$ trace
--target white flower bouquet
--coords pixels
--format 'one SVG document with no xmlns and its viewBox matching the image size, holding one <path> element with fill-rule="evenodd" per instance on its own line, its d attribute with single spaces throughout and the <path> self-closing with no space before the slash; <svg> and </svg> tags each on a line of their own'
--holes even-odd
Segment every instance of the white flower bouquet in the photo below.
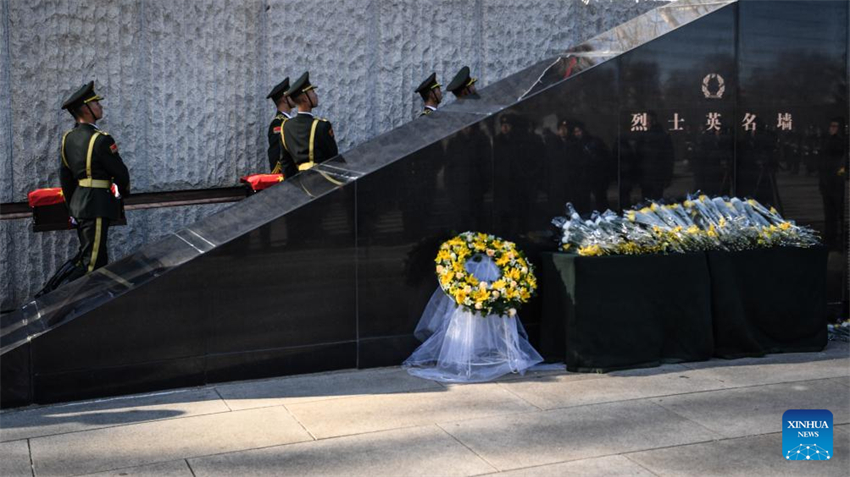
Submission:
<svg viewBox="0 0 850 477">
<path fill-rule="evenodd" d="M 734 251 L 780 246 L 805 248 L 817 245 L 821 242 L 815 230 L 784 219 L 774 208 L 768 208 L 753 199 L 742 200 L 738 198 L 697 196 L 688 196 L 686 202 L 667 204 L 652 200 L 645 206 L 624 211 L 622 217 L 609 209 L 603 213 L 593 212 L 589 219 L 582 219 L 571 204 L 566 205 L 566 217 L 556 217 L 552 222 L 560 231 L 558 248 L 585 256 L 661 253 L 684 253 L 713 250 Z"/>
</svg>

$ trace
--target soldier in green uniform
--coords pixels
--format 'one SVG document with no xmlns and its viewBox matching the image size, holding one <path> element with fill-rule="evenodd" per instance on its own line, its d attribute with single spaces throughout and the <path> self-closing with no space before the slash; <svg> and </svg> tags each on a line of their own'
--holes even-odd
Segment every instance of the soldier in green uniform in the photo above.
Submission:
<svg viewBox="0 0 850 477">
<path fill-rule="evenodd" d="M 313 115 L 312 110 L 319 105 L 319 100 L 314 86 L 309 82 L 309 72 L 305 72 L 302 76 L 297 79 L 284 94 L 292 99 L 298 109 L 298 115 L 282 124 L 282 144 L 285 152 L 284 157 L 285 161 L 282 165 L 282 172 L 287 178 L 299 171 L 310 169 L 316 164 L 338 155 L 338 150 L 331 123 L 327 119 L 317 118 Z"/>
<path fill-rule="evenodd" d="M 268 129 L 268 143 L 269 141 L 268 156 L 271 173 L 276 174 L 282 172 L 283 162 L 291 162 L 291 159 L 284 160 L 283 155 L 288 153 L 282 148 L 282 124 L 292 118 L 291 111 L 295 105 L 289 96 L 285 94 L 291 85 L 288 76 L 283 81 L 276 85 L 266 97 L 275 103 L 277 109 L 277 113 L 271 122 Z"/>
<path fill-rule="evenodd" d="M 117 186 L 117 191 L 123 196 L 130 194 L 130 180 L 129 173 L 119 154 L 118 147 L 112 136 L 97 127 L 96 122 L 103 117 L 103 110 L 99 102 L 103 98 L 94 92 L 94 81 L 80 87 L 62 106 L 76 119 L 75 127 L 63 135 L 61 145 L 60 181 L 70 216 L 77 221 L 80 248 L 73 264 L 76 269 L 69 275 L 69 281 L 108 264 L 107 239 L 110 221 L 119 219 L 121 211 L 121 202 L 111 190 L 113 184 Z"/>
<path fill-rule="evenodd" d="M 478 96 L 474 84 L 478 80 L 470 76 L 470 70 L 468 66 L 463 66 L 446 88 L 450 91 L 458 98 L 477 98 Z"/>
<path fill-rule="evenodd" d="M 441 84 L 438 83 L 436 79 L 436 73 L 431 73 L 417 88 L 415 92 L 419 94 L 424 102 L 424 109 L 419 113 L 417 117 L 426 116 L 435 111 L 442 100 Z"/>
</svg>

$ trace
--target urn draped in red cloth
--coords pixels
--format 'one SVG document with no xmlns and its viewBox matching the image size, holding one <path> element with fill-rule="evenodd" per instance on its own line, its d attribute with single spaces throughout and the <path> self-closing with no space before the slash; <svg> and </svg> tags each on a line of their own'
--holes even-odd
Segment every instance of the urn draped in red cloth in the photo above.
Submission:
<svg viewBox="0 0 850 477">
<path fill-rule="evenodd" d="M 32 208 L 34 221 L 32 229 L 36 232 L 59 230 L 67 230 L 73 228 L 74 224 L 70 219 L 67 208 L 65 205 L 65 198 L 61 188 L 57 187 L 55 188 L 47 188 L 34 190 L 28 193 L 28 204 Z M 122 202 L 120 218 L 111 222 L 110 226 L 126 225 L 126 219 Z M 111 191 L 116 197 L 120 197 L 115 184 L 112 184 Z"/>
<path fill-rule="evenodd" d="M 46 206 L 62 203 L 66 200 L 65 199 L 61 188 L 46 188 L 34 190 L 28 193 L 28 203 L 31 208 Z"/>
<path fill-rule="evenodd" d="M 268 188 L 284 180 L 283 174 L 254 174 L 245 176 L 241 178 L 241 182 L 245 183 L 255 192 Z"/>
<path fill-rule="evenodd" d="M 37 189 L 28 193 L 28 203 L 31 208 L 53 205 L 65 202 L 65 198 L 60 186 L 55 188 L 51 188 Z M 111 191 L 116 197 L 120 197 L 117 192 L 116 184 L 112 184 Z"/>
</svg>

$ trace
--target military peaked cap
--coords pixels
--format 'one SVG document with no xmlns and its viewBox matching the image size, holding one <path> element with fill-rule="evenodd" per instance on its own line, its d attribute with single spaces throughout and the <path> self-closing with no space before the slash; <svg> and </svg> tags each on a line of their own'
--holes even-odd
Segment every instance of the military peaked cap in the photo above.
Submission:
<svg viewBox="0 0 850 477">
<path fill-rule="evenodd" d="M 507 124 L 512 125 L 516 123 L 516 121 L 517 117 L 511 114 L 506 114 L 501 116 L 499 120 L 500 124 Z"/>
<path fill-rule="evenodd" d="M 266 97 L 276 102 L 283 96 L 285 96 L 286 92 L 290 85 L 289 77 L 286 77 L 285 79 L 275 86 L 272 90 Z"/>
<path fill-rule="evenodd" d="M 447 91 L 448 90 L 454 93 L 466 87 L 471 85 L 478 80 L 470 77 L 470 70 L 468 66 L 464 66 L 455 76 L 452 80 L 447 87 Z"/>
<path fill-rule="evenodd" d="M 309 72 L 305 72 L 296 80 L 284 94 L 288 96 L 295 97 L 307 92 L 312 89 L 315 89 L 316 87 L 312 85 L 309 80 Z"/>
<path fill-rule="evenodd" d="M 437 82 L 436 77 L 436 73 L 432 73 L 416 88 L 415 92 L 423 96 L 427 95 L 429 90 L 441 87 L 441 85 Z"/>
<path fill-rule="evenodd" d="M 69 97 L 63 104 L 61 109 L 69 110 L 79 105 L 94 101 L 105 99 L 94 92 L 94 81 L 91 81 L 84 85 Z"/>
</svg>

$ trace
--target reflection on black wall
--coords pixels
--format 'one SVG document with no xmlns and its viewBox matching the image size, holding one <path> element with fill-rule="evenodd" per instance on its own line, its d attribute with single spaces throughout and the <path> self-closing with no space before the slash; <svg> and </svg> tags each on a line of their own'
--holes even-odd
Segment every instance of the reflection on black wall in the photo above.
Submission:
<svg viewBox="0 0 850 477">
<path fill-rule="evenodd" d="M 847 174 L 840 173 L 847 161 L 846 117 L 848 110 L 847 81 L 848 1 L 798 1 L 769 2 L 745 1 L 739 4 L 738 64 L 740 87 L 738 99 L 737 145 L 737 191 L 739 195 L 750 195 L 774 206 L 790 218 L 818 229 L 830 250 L 828 292 L 831 301 L 847 300 L 846 233 L 845 215 Z"/>
<path fill-rule="evenodd" d="M 48 401 L 319 370 L 399 364 L 417 346 L 411 334 L 431 294 L 437 289 L 433 259 L 439 243 L 466 229 L 489 232 L 516 242 L 536 264 L 540 252 L 554 249 L 549 222 L 571 201 L 582 212 L 629 207 L 647 198 L 681 199 L 690 192 L 752 196 L 781 210 L 787 218 L 819 228 L 830 248 L 829 300 L 846 302 L 846 150 L 848 1 L 744 1 L 721 9 L 653 41 L 550 86 L 495 114 L 476 111 L 474 99 L 404 126 L 403 144 L 416 146 L 398 161 L 398 135 L 388 134 L 347 155 L 338 165 L 369 173 L 338 189 L 310 170 L 294 180 L 318 196 L 301 207 L 215 249 L 33 341 L 30 347 L 32 379 L 17 380 L 20 400 Z M 519 312 L 535 345 L 540 303 L 534 300 Z M 69 361 L 65 350 L 79 348 L 83 336 L 87 347 Z M 582 55 L 611 55 L 579 47 Z M 489 104 L 512 104 L 513 96 Z M 301 193 L 290 182 L 286 194 Z M 9 365 L 0 370 L 7 379 Z"/>
<path fill-rule="evenodd" d="M 706 193 L 729 192 L 732 184 L 733 144 L 729 137 L 733 122 L 736 81 L 735 48 L 735 7 L 727 7 L 704 18 L 687 27 L 670 33 L 620 57 L 620 89 L 621 93 L 618 148 L 620 165 L 620 184 L 621 206 L 625 208 L 646 199 L 677 198 L 698 189 Z"/>
<path fill-rule="evenodd" d="M 780 210 L 786 217 L 818 229 L 831 252 L 828 296 L 831 302 L 847 302 L 846 228 L 847 195 L 847 89 L 848 1 L 790 1 L 776 2 L 744 1 L 720 10 L 544 91 L 502 112 L 490 127 L 496 131 L 494 143 L 496 231 L 521 242 L 540 234 L 548 219 L 563 212 L 564 202 L 571 201 L 581 213 L 619 207 L 624 209 L 647 199 L 681 200 L 690 192 L 753 197 Z M 524 135 L 510 139 L 502 132 L 518 128 Z M 510 188 L 520 183 L 527 188 L 519 194 Z M 537 249 L 534 239 L 527 246 Z"/>
</svg>

